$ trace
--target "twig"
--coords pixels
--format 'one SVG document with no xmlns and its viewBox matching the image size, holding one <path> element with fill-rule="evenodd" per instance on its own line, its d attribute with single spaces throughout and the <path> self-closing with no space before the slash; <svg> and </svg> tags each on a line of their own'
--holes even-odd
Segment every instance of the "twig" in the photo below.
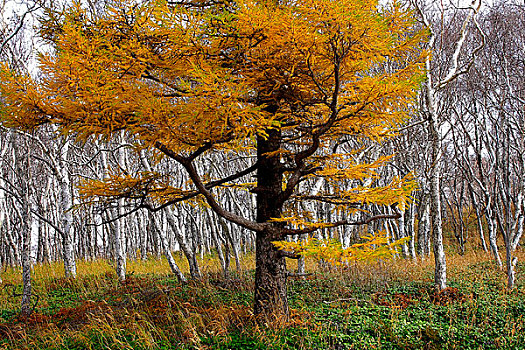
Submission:
<svg viewBox="0 0 525 350">
<path fill-rule="evenodd" d="M 23 293 L 16 293 L 16 288 L 18 287 L 10 283 L 8 283 L 1 289 L 6 289 L 9 287 L 11 287 L 11 295 L 8 295 L 9 297 L 14 298 L 23 296 Z M 35 310 L 38 303 L 40 299 L 40 296 L 37 294 L 32 293 L 31 296 L 35 298 L 33 304 L 30 309 L 30 314 Z"/>
<path fill-rule="evenodd" d="M 348 302 L 353 301 L 365 303 L 372 303 L 372 301 L 368 300 L 361 299 L 355 298 L 346 298 L 344 299 L 339 299 L 331 301 L 323 301 L 324 304 L 330 304 L 338 302 Z"/>
<path fill-rule="evenodd" d="M 305 277 L 313 275 L 313 273 L 297 273 L 287 272 L 287 277 Z"/>
</svg>

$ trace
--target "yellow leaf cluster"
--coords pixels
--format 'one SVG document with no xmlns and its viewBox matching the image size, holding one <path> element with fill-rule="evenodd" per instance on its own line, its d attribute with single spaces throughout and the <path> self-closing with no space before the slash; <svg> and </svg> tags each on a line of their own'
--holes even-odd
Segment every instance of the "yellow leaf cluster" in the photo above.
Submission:
<svg viewBox="0 0 525 350">
<path fill-rule="evenodd" d="M 87 202 L 94 198 L 110 200 L 117 198 L 125 198 L 139 200 L 149 199 L 151 202 L 161 204 L 174 200 L 180 199 L 195 192 L 190 190 L 184 190 L 170 185 L 170 178 L 161 174 L 154 172 L 141 172 L 135 175 L 123 174 L 111 174 L 102 180 L 92 179 L 86 179 L 80 182 L 79 187 L 79 195 Z"/>
<path fill-rule="evenodd" d="M 347 248 L 343 248 L 339 240 L 321 240 L 313 238 L 296 242 L 280 241 L 272 242 L 278 249 L 290 252 L 317 260 L 322 260 L 335 266 L 339 266 L 347 264 L 351 262 L 373 262 L 382 259 L 389 259 L 398 253 L 397 248 L 408 241 L 411 237 L 407 237 L 391 242 L 389 242 L 386 232 L 379 232 L 375 234 L 362 237 L 362 242 L 354 244 Z"/>
</svg>

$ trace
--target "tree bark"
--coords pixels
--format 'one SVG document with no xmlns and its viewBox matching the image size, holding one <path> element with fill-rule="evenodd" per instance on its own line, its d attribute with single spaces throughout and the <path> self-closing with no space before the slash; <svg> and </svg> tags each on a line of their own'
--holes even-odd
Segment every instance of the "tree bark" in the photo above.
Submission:
<svg viewBox="0 0 525 350">
<path fill-rule="evenodd" d="M 27 142 L 25 144 L 27 153 L 23 154 L 21 153 L 23 146 L 19 145 L 14 147 L 17 164 L 17 174 L 19 181 L 19 200 L 20 208 L 14 208 L 20 220 L 20 229 L 22 244 L 22 252 L 21 256 L 22 268 L 22 279 L 23 285 L 21 305 L 21 316 L 25 317 L 30 315 L 31 311 L 31 299 L 32 295 L 31 274 L 31 212 L 29 176 L 30 169 L 29 164 L 29 146 Z"/>
<path fill-rule="evenodd" d="M 188 262 L 190 274 L 193 279 L 201 279 L 201 272 L 198 263 L 195 251 L 186 243 L 182 234 L 175 220 L 175 215 L 170 207 L 164 209 L 168 223 L 172 230 L 178 242 L 180 247 L 184 254 Z"/>
<path fill-rule="evenodd" d="M 162 250 L 167 260 L 171 270 L 177 277 L 180 282 L 185 282 L 187 281 L 184 275 L 176 263 L 171 252 L 169 243 L 165 233 L 162 230 L 157 224 L 154 217 L 152 212 L 148 212 L 149 218 L 155 232 L 158 236 L 160 240 Z"/>
<path fill-rule="evenodd" d="M 406 237 L 405 226 L 405 210 L 403 210 L 400 217 L 397 222 L 397 230 L 398 235 L 397 239 L 401 239 Z M 409 257 L 409 250 L 408 246 L 405 242 L 402 246 L 402 251 L 404 259 Z"/>
<path fill-rule="evenodd" d="M 208 215 L 208 220 L 211 233 L 211 237 L 216 247 L 217 252 L 218 256 L 223 272 L 224 278 L 228 279 L 229 275 L 229 261 L 226 260 L 222 248 L 222 243 L 218 231 L 218 227 L 217 223 L 212 223 L 211 215 Z M 225 247 L 227 247 L 228 242 L 226 242 Z M 225 253 L 228 254 L 228 252 Z"/>
<path fill-rule="evenodd" d="M 22 274 L 23 286 L 21 306 L 21 316 L 29 316 L 31 312 L 31 299 L 32 295 L 31 274 L 31 219 L 29 198 L 28 191 L 25 190 L 23 196 L 23 206 L 21 209 L 21 226 L 23 243 L 22 241 Z"/>
<path fill-rule="evenodd" d="M 58 164 L 60 165 L 57 171 L 59 172 L 58 181 L 60 189 L 59 190 L 59 208 L 61 216 L 63 248 L 63 255 L 65 276 L 75 278 L 77 273 L 76 268 L 75 253 L 72 238 L 72 229 L 73 217 L 70 209 L 72 208 L 73 203 L 70 177 L 65 163 L 69 146 L 69 141 L 66 141 L 65 145 L 62 147 L 60 157 Z"/>
<path fill-rule="evenodd" d="M 230 243 L 234 257 L 236 268 L 236 270 L 239 274 L 241 271 L 241 265 L 239 255 L 238 241 L 234 240 L 232 227 L 227 224 L 223 219 L 219 217 L 218 220 L 220 225 L 223 229 L 223 231 L 225 235 L 226 240 L 225 244 L 226 244 Z"/>
<path fill-rule="evenodd" d="M 430 254 L 430 206 L 428 197 L 425 193 L 422 202 L 420 205 L 420 210 L 422 210 L 421 216 L 418 225 L 418 253 L 423 259 L 428 257 Z"/>
<path fill-rule="evenodd" d="M 110 235 L 113 242 L 113 250 L 115 262 L 116 263 L 115 268 L 119 281 L 124 281 L 126 277 L 126 262 L 125 251 L 122 245 L 122 240 L 121 236 L 123 232 L 121 225 L 121 218 L 109 223 L 110 229 Z M 119 215 L 120 209 L 124 203 L 122 199 L 118 202 L 119 210 L 106 210 L 106 218 L 109 222 L 115 215 L 115 217 Z M 102 152 L 101 155 L 104 172 L 104 177 L 108 176 L 107 175 L 107 171 L 109 170 L 107 158 L 105 152 Z"/>
<path fill-rule="evenodd" d="M 266 319 L 277 318 L 288 318 L 289 314 L 287 295 L 287 274 L 285 258 L 271 242 L 284 239 L 284 236 L 276 234 L 266 229 L 256 232 L 256 265 L 254 311 L 255 315 Z M 281 206 L 275 204 L 282 191 L 282 173 L 280 161 L 280 155 L 268 155 L 269 152 L 275 152 L 280 149 L 281 131 L 277 129 L 268 129 L 266 138 L 259 135 L 257 139 L 257 157 L 260 165 L 257 174 L 257 222 L 261 223 L 268 222 L 271 218 L 280 217 L 282 210 Z M 279 223 L 274 226 L 279 227 Z"/>
<path fill-rule="evenodd" d="M 494 257 L 494 259 L 498 267 L 502 267 L 502 262 L 499 254 L 499 250 L 497 244 L 497 232 L 496 221 L 492 214 L 492 210 L 489 204 L 485 210 L 486 215 L 485 216 L 487 223 L 489 238 L 489 244 Z"/>
<path fill-rule="evenodd" d="M 407 212 L 407 216 L 405 224 L 406 226 L 406 234 L 410 237 L 409 246 L 409 253 L 412 260 L 416 260 L 417 259 L 416 255 L 415 246 L 415 205 L 411 204 Z"/>
<path fill-rule="evenodd" d="M 471 202 L 474 208 L 476 213 L 477 223 L 481 245 L 483 250 L 486 252 L 488 251 L 484 234 L 484 230 L 482 222 L 482 218 L 478 203 L 476 200 L 474 190 L 471 183 L 469 181 L 468 185 L 468 189 L 470 198 L 471 198 Z"/>
<path fill-rule="evenodd" d="M 441 152 L 440 137 L 436 113 L 430 110 L 429 132 L 431 145 L 431 158 L 432 162 L 430 186 L 431 222 L 433 241 L 433 245 L 435 264 L 435 286 L 437 290 L 442 290 L 446 288 L 446 261 L 443 244 L 442 221 L 440 191 L 440 168 Z M 427 105 L 434 106 L 432 99 Z"/>
</svg>

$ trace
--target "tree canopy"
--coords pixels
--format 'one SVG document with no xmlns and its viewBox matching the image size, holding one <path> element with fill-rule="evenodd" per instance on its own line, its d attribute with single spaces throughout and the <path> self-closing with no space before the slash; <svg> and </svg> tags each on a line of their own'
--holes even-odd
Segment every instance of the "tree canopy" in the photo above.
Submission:
<svg viewBox="0 0 525 350">
<path fill-rule="evenodd" d="M 138 149 L 148 150 L 154 159 L 169 159 L 181 164 L 190 180 L 181 186 L 172 174 L 155 171 L 129 173 L 116 168 L 105 180 L 87 181 L 82 184 L 83 195 L 107 200 L 126 197 L 137 206 L 152 210 L 199 196 L 220 216 L 257 233 L 256 314 L 287 308 L 285 254 L 270 244 L 289 235 L 312 232 L 319 229 L 367 222 L 316 220 L 300 202 L 324 201 L 349 217 L 367 203 L 403 206 L 415 185 L 408 179 L 393 179 L 388 185 L 378 186 L 376 169 L 384 165 L 388 157 L 364 164 L 338 146 L 347 139 L 380 141 L 395 134 L 395 127 L 404 120 L 422 77 L 422 63 L 426 54 L 420 45 L 425 33 L 414 30 L 411 14 L 396 3 L 383 8 L 375 0 L 193 1 L 160 1 L 124 2 L 93 16 L 78 3 L 61 13 L 50 12 L 42 24 L 41 36 L 54 47 L 51 52 L 40 54 L 40 76 L 36 78 L 19 74 L 4 67 L 1 72 L 2 124 L 29 130 L 45 123 L 57 124 L 60 133 L 73 135 L 82 143 L 96 138 L 111 139 L 124 132 L 127 142 Z M 250 159 L 250 164 L 222 178 L 209 179 L 194 165 L 204 153 L 221 152 Z M 257 196 L 257 219 L 226 209 L 216 198 L 216 188 L 249 191 Z M 320 178 L 327 184 L 321 191 L 310 185 L 298 188 Z M 250 174 L 257 172 L 255 183 Z"/>
</svg>

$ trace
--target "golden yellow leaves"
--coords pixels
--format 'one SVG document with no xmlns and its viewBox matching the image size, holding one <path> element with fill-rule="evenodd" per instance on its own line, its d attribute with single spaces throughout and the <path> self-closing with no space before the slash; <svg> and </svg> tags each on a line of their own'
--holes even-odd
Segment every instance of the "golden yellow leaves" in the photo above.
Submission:
<svg viewBox="0 0 525 350">
<path fill-rule="evenodd" d="M 403 178 L 394 177 L 390 183 L 384 186 L 368 187 L 369 186 L 358 187 L 347 190 L 342 190 L 340 193 L 341 198 L 352 202 L 365 204 L 372 203 L 386 206 L 398 203 L 401 209 L 410 201 L 412 192 L 417 188 L 417 183 L 413 180 L 411 174 Z"/>
<path fill-rule="evenodd" d="M 392 33 L 405 30 L 410 24 L 398 8 L 394 14 L 381 15 L 376 1 L 318 0 L 280 2 L 279 7 L 267 2 L 244 0 L 236 2 L 235 12 L 216 10 L 193 11 L 183 6 L 168 6 L 161 0 L 134 5 L 123 3 L 94 19 L 77 3 L 65 13 L 54 41 L 56 52 L 40 58 L 42 76 L 36 97 L 18 108 L 19 113 L 29 110 L 38 110 L 33 119 L 49 117 L 66 131 L 75 133 L 83 141 L 93 134 L 108 138 L 117 131 L 125 129 L 142 141 L 150 144 L 159 139 L 176 151 L 198 146 L 206 142 L 217 143 L 242 141 L 282 121 L 294 126 L 306 124 L 314 128 L 325 124 L 334 111 L 331 106 L 334 101 L 339 117 L 326 137 L 337 137 L 351 130 L 359 130 L 364 136 L 379 138 L 385 135 L 390 123 L 404 118 L 403 109 L 413 95 L 418 66 L 417 56 L 402 69 L 390 71 L 381 68 L 383 61 L 414 49 L 419 34 L 394 37 Z M 267 113 L 264 109 L 269 104 L 277 106 L 275 113 Z M 5 90 L 5 95 L 18 99 L 22 97 Z"/>
<path fill-rule="evenodd" d="M 371 163 L 357 163 L 348 156 L 348 154 L 334 154 L 329 156 L 323 157 L 324 158 L 322 162 L 319 163 L 323 165 L 323 169 L 316 172 L 316 176 L 321 176 L 330 182 L 335 182 L 343 180 L 358 180 L 368 178 L 375 178 L 378 176 L 375 170 L 384 165 L 392 158 L 390 157 L 381 157 L 373 162 Z"/>
<path fill-rule="evenodd" d="M 317 229 L 333 227 L 333 224 L 329 222 L 316 221 L 307 217 L 307 212 L 303 212 L 299 215 L 287 216 L 283 216 L 279 218 L 272 218 L 270 222 L 281 223 L 285 223 L 291 227 L 302 229 L 308 229 L 317 230 Z"/>
<path fill-rule="evenodd" d="M 195 193 L 195 191 L 188 190 L 184 190 L 172 186 L 168 177 L 155 172 L 142 172 L 133 176 L 126 174 L 110 174 L 106 179 L 102 180 L 91 179 L 82 181 L 79 185 L 79 194 L 84 200 L 88 201 L 94 198 L 98 198 L 103 201 L 106 199 L 110 201 L 115 198 L 125 198 L 144 201 L 144 202 L 162 204 L 167 202 L 184 198 L 184 197 Z"/>
<path fill-rule="evenodd" d="M 377 232 L 379 233 L 362 237 L 362 243 L 356 243 L 345 249 L 339 240 L 321 240 L 313 238 L 296 242 L 278 241 L 272 243 L 279 249 L 299 255 L 317 260 L 322 260 L 336 266 L 340 266 L 353 262 L 373 262 L 382 259 L 389 259 L 398 253 L 397 248 L 407 242 L 411 238 L 408 237 L 390 242 L 386 232 Z"/>
<path fill-rule="evenodd" d="M 2 100 L 0 120 L 4 126 L 20 128 L 24 130 L 29 130 L 46 122 L 47 116 L 41 114 L 44 106 L 39 90 L 30 78 L 26 76 L 18 74 L 9 70 L 6 64 L 0 66 L 0 92 L 2 96 L 9 97 Z"/>
</svg>

